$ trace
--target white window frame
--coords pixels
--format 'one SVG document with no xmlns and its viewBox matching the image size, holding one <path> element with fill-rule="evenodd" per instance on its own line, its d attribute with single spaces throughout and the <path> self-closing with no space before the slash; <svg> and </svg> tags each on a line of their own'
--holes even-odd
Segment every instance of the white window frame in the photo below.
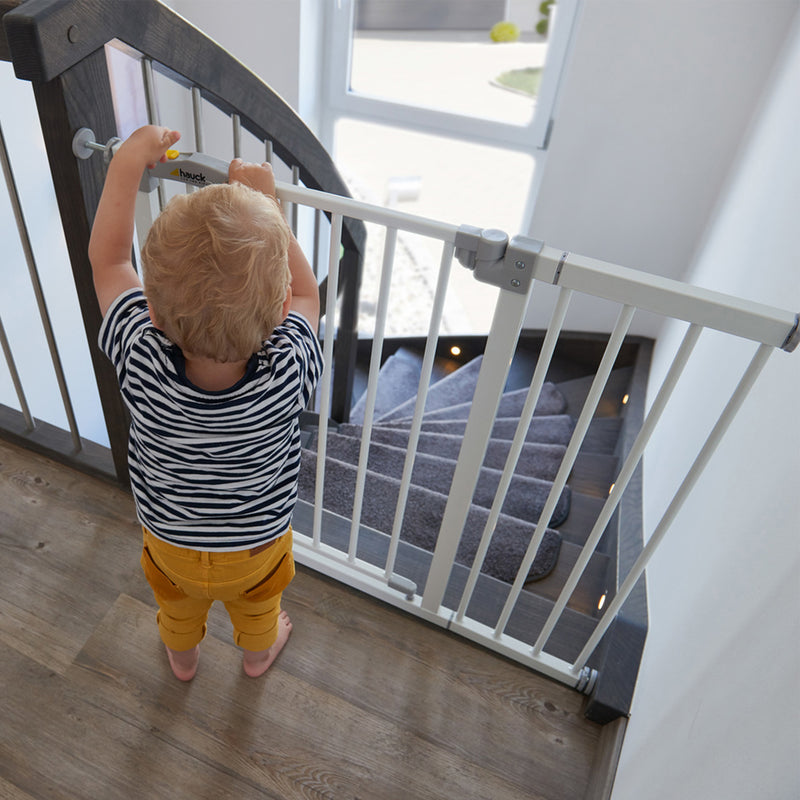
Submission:
<svg viewBox="0 0 800 800">
<path fill-rule="evenodd" d="M 402 103 L 358 93 L 348 87 L 352 58 L 352 36 L 356 0 L 331 0 L 326 4 L 324 74 L 320 133 L 322 141 L 331 149 L 334 143 L 334 130 L 337 119 L 346 118 L 403 128 L 427 134 L 438 135 L 536 155 L 536 151 L 546 149 L 556 106 L 563 68 L 570 49 L 576 22 L 582 0 L 559 0 L 553 11 L 545 68 L 534 113 L 528 124 L 520 125 Z"/>
</svg>

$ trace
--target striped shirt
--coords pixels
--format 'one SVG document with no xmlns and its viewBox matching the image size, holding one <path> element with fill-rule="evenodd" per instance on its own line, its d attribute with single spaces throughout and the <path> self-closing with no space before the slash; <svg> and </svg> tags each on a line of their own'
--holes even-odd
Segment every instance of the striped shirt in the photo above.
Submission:
<svg viewBox="0 0 800 800">
<path fill-rule="evenodd" d="M 302 316 L 292 311 L 248 363 L 244 377 L 224 391 L 204 391 L 187 380 L 183 352 L 152 325 L 142 289 L 126 290 L 110 307 L 100 328 L 99 345 L 115 365 L 124 401 L 131 415 L 128 458 L 132 489 L 140 522 L 157 537 L 175 545 L 200 550 L 234 551 L 252 548 L 280 536 L 288 529 L 296 499 L 300 457 L 299 415 L 307 405 L 323 365 L 317 336 Z"/>
</svg>

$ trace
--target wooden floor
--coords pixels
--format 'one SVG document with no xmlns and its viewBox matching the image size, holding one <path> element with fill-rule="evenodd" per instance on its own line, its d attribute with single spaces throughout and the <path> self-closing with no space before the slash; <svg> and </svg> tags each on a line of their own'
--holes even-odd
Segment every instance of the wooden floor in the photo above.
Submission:
<svg viewBox="0 0 800 800">
<path fill-rule="evenodd" d="M 267 675 L 255 680 L 245 677 L 224 609 L 214 609 L 196 678 L 188 685 L 173 679 L 155 627 L 153 602 L 138 566 L 140 535 L 128 493 L 0 441 L 0 798 L 104 799 L 109 798 L 232 798 L 356 798 L 374 800 L 584 798 L 602 730 L 582 717 L 582 696 L 452 635 L 300 567 L 283 603 L 296 625 L 289 643 Z"/>
</svg>

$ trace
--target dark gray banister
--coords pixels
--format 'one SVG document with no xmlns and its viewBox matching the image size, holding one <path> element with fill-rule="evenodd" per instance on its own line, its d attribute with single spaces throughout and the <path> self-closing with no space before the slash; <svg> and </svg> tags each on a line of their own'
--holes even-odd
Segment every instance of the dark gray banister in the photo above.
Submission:
<svg viewBox="0 0 800 800">
<path fill-rule="evenodd" d="M 98 56 L 108 41 L 119 40 L 147 58 L 181 84 L 198 89 L 203 98 L 227 114 L 238 114 L 242 127 L 262 141 L 269 141 L 276 156 L 295 169 L 302 183 L 311 188 L 349 197 L 349 192 L 329 154 L 289 105 L 256 75 L 184 19 L 156 0 L 137 0 L 109 3 L 104 0 L 29 0 L 19 4 L 11 0 L 1 0 L 5 37 L 1 50 L 13 61 L 16 76 L 33 83 L 44 129 L 49 124 L 46 119 L 54 111 L 45 105 L 60 102 L 52 91 L 53 84 L 65 77 L 73 96 L 79 92 L 79 82 L 84 81 L 86 96 L 106 91 L 97 87 L 97 82 L 108 78 Z M 346 421 L 350 408 L 357 339 L 357 313 L 366 233 L 361 220 L 344 219 L 340 288 L 343 297 L 338 325 L 332 417 Z M 74 108 L 82 106 L 88 115 L 85 121 L 102 138 L 117 133 L 108 127 L 108 113 L 103 122 L 89 120 L 89 104 L 79 98 L 57 125 L 61 137 L 67 133 L 63 122 L 75 129 L 83 124 L 75 116 Z M 57 171 L 56 161 L 67 151 L 45 130 L 51 169 Z M 96 203 L 85 196 L 87 218 L 91 221 Z M 90 340 L 95 323 L 86 324 Z M 63 218 L 68 214 L 60 200 Z"/>
</svg>

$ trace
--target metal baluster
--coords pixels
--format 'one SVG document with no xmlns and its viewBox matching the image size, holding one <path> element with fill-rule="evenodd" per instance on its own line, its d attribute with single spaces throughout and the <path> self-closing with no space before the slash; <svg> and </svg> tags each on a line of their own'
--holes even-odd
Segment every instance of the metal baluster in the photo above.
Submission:
<svg viewBox="0 0 800 800">
<path fill-rule="evenodd" d="M 1 318 L 0 320 L 0 346 L 4 353 L 6 361 L 25 422 L 27 431 L 32 431 L 35 427 L 35 423 L 29 407 L 27 401 L 13 356 L 13 355 Z"/>
<path fill-rule="evenodd" d="M 53 329 L 31 243 L 4 135 L 0 125 L 0 159 L 7 188 L 27 266 L 38 309 L 67 419 L 75 452 L 82 449 L 79 431 Z M 25 423 L 33 427 L 29 412 Z"/>
<path fill-rule="evenodd" d="M 297 203 L 293 203 L 291 209 L 291 227 L 294 234 L 296 237 L 298 230 L 298 220 L 299 206 Z M 292 186 L 300 186 L 300 171 L 298 166 L 292 166 Z"/>
<path fill-rule="evenodd" d="M 233 144 L 233 158 L 241 158 L 241 122 L 239 114 L 233 114 L 231 118 L 232 122 Z"/>
<path fill-rule="evenodd" d="M 193 126 L 195 142 L 195 150 L 198 152 L 205 152 L 204 132 L 202 114 L 202 96 L 199 88 L 194 86 L 191 91 L 193 115 Z"/>
<path fill-rule="evenodd" d="M 328 282 L 326 300 L 325 333 L 323 344 L 324 368 L 320 390 L 320 404 L 314 514 L 313 519 L 313 546 L 319 547 L 321 539 L 321 529 L 324 493 L 324 473 L 327 444 L 328 416 L 330 407 L 332 382 L 333 348 L 335 333 L 335 315 L 339 268 L 339 251 L 343 219 L 341 215 L 333 214 L 331 220 L 331 228 L 328 271 Z"/>
<path fill-rule="evenodd" d="M 368 459 L 377 392 L 378 376 L 381 365 L 381 360 L 388 307 L 388 303 L 397 237 L 397 228 L 387 228 L 385 237 L 383 259 L 369 374 L 355 491 L 348 557 L 351 562 L 355 560 L 368 464 Z"/>
</svg>

